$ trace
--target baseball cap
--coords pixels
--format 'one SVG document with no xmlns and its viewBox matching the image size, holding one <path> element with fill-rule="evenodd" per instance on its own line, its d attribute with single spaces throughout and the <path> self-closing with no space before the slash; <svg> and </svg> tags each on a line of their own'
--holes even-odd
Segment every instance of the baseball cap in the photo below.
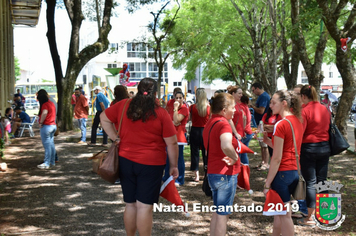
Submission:
<svg viewBox="0 0 356 236">
<path fill-rule="evenodd" d="M 99 86 L 98 86 L 94 87 L 95 88 L 91 91 L 97 90 L 101 90 L 103 89 Z"/>
</svg>

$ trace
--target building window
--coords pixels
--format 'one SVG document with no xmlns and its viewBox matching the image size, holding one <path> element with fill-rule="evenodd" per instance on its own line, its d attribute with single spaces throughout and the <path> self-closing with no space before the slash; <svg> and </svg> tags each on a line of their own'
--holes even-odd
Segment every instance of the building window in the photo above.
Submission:
<svg viewBox="0 0 356 236">
<path fill-rule="evenodd" d="M 146 48 L 145 44 L 141 43 L 128 43 L 127 46 L 127 57 L 146 57 Z"/>
<path fill-rule="evenodd" d="M 308 79 L 307 75 L 305 71 L 302 71 L 301 78 L 301 83 L 308 83 Z"/>
<path fill-rule="evenodd" d="M 117 64 L 107 64 L 107 68 L 117 68 Z"/>
<path fill-rule="evenodd" d="M 182 82 L 173 82 L 173 86 L 182 86 Z"/>
<path fill-rule="evenodd" d="M 333 72 L 329 72 L 329 78 L 333 78 Z"/>
</svg>

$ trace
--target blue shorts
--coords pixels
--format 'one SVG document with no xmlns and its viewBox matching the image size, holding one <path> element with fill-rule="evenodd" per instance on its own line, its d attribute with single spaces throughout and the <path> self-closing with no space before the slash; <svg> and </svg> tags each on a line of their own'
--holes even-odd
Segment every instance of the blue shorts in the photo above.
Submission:
<svg viewBox="0 0 356 236">
<path fill-rule="evenodd" d="M 289 171 L 278 171 L 271 185 L 271 188 L 277 192 L 283 201 L 284 202 L 288 202 L 290 201 L 290 197 L 293 192 L 295 189 L 298 183 L 299 179 L 298 171 L 296 170 L 293 170 Z"/>
<path fill-rule="evenodd" d="M 213 202 L 216 207 L 216 213 L 219 215 L 230 215 L 231 213 L 231 209 L 225 207 L 228 206 L 232 206 L 234 199 L 236 191 L 237 183 L 237 174 L 235 175 L 230 175 L 212 174 L 208 174 L 208 180 L 210 187 L 212 191 Z M 220 208 L 225 210 L 221 211 L 220 212 Z M 223 207 L 218 208 L 220 207 L 219 206 L 225 206 Z"/>
<path fill-rule="evenodd" d="M 125 203 L 135 203 L 137 200 L 145 204 L 153 205 L 154 203 L 158 203 L 163 172 L 165 165 L 159 165 L 157 166 L 140 164 L 120 156 L 119 161 L 120 180 Z"/>
</svg>

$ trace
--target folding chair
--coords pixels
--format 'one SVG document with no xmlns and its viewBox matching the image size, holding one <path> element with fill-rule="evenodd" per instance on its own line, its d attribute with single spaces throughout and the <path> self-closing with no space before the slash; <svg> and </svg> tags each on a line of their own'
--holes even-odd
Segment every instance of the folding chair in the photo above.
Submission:
<svg viewBox="0 0 356 236">
<path fill-rule="evenodd" d="M 34 116 L 32 119 L 31 123 L 21 123 L 21 124 L 19 128 L 19 133 L 18 137 L 22 137 L 22 136 L 24 132 L 24 130 L 29 130 L 30 137 L 33 137 L 35 135 L 33 131 L 32 127 L 36 120 L 37 120 L 38 116 Z"/>
</svg>

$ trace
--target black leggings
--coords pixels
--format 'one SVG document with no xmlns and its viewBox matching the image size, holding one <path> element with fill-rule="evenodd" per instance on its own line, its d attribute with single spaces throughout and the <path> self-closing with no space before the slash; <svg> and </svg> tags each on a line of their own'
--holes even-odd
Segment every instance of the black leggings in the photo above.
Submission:
<svg viewBox="0 0 356 236">
<path fill-rule="evenodd" d="M 199 170 L 199 152 L 200 148 L 201 148 L 203 160 L 204 168 L 207 164 L 207 159 L 205 153 L 205 147 L 204 147 L 202 134 L 204 129 L 204 127 L 191 127 L 190 136 L 190 140 L 191 160 L 191 165 L 190 170 L 195 171 Z"/>
<path fill-rule="evenodd" d="M 327 153 L 323 155 L 319 155 L 308 153 L 302 151 L 300 159 L 301 171 L 304 178 L 306 182 L 307 191 L 306 192 L 306 202 L 308 208 L 315 208 L 316 204 L 316 189 L 314 185 L 318 183 L 327 179 L 328 166 L 329 160 L 329 154 Z M 327 192 L 321 192 L 326 194 Z"/>
</svg>

